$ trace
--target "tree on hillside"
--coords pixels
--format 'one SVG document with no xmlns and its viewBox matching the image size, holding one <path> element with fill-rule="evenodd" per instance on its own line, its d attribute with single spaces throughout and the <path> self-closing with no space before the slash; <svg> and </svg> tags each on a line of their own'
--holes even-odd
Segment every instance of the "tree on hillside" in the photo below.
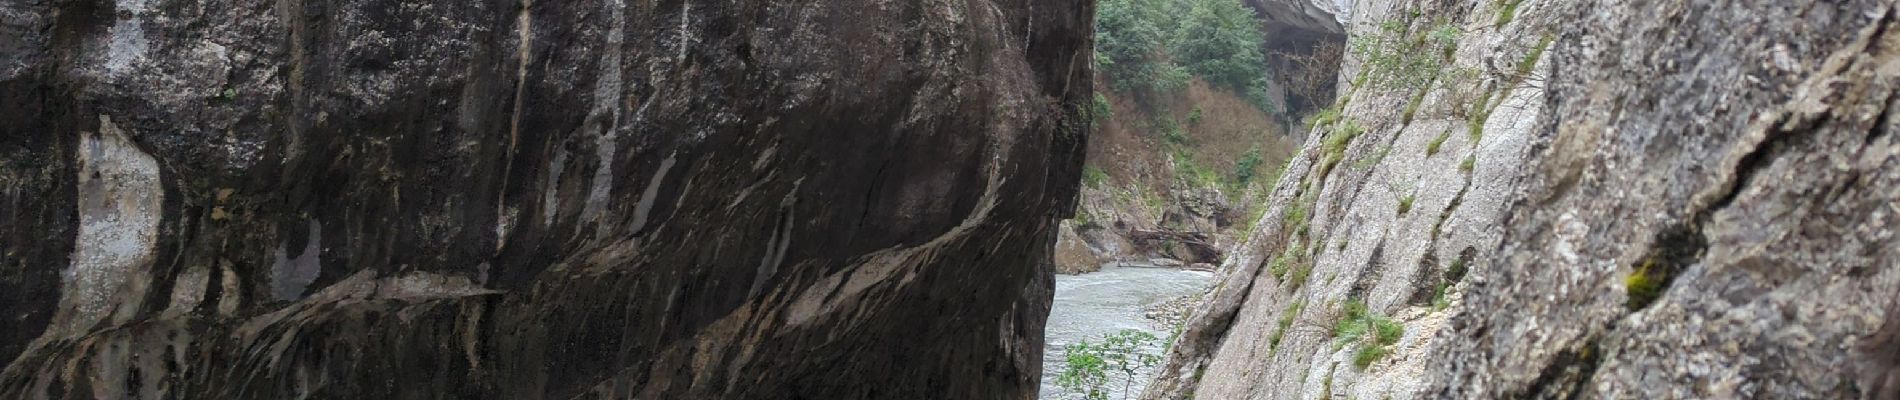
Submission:
<svg viewBox="0 0 1900 400">
<path fill-rule="evenodd" d="M 1189 76 L 1186 70 L 1168 59 L 1166 49 L 1174 23 L 1170 11 L 1178 0 L 1103 0 L 1098 7 L 1096 27 L 1096 64 L 1108 77 L 1112 87 L 1117 91 L 1128 92 L 1139 97 L 1175 90 L 1184 86 Z"/>
<path fill-rule="evenodd" d="M 1194 74 L 1212 84 L 1249 97 L 1263 85 L 1265 76 L 1265 59 L 1260 49 L 1264 41 L 1260 25 L 1253 11 L 1236 0 L 1186 0 L 1188 4 L 1186 20 L 1179 24 L 1176 42 L 1173 47 L 1173 57 Z"/>
</svg>

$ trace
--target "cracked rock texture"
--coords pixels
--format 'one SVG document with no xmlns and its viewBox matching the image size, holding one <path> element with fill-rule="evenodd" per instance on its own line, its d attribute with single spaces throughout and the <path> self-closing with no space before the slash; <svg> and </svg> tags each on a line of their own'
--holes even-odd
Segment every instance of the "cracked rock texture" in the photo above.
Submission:
<svg viewBox="0 0 1900 400">
<path fill-rule="evenodd" d="M 1192 318 L 1146 398 L 1293 399 L 1330 398 L 1900 398 L 1900 245 L 1900 117 L 1900 16 L 1891 0 L 1821 2 L 1668 0 L 1368 1 L 1352 5 L 1351 35 L 1376 36 L 1388 20 L 1417 35 L 1447 24 L 1456 28 L 1455 47 L 1444 55 L 1446 73 L 1422 90 L 1360 85 L 1345 89 L 1341 121 L 1320 124 L 1277 187 L 1251 240 L 1230 251 L 1221 282 Z M 1363 341 L 1341 342 L 1335 329 L 1347 301 L 1363 301 L 1371 314 L 1390 318 L 1405 328 L 1388 353 L 1361 368 L 1353 364 Z M 1349 55 L 1340 80 L 1355 81 L 1367 60 Z M 1275 273 L 1283 259 L 1288 270 L 1310 269 L 1309 274 Z"/>
<path fill-rule="evenodd" d="M 338 1 L 11 0 L 0 4 L 0 363 L 0 399 L 550 398 L 888 398 L 1027 399 L 1037 393 L 1042 332 L 1052 285 L 1047 263 L 1059 219 L 1071 215 L 1084 148 L 1090 92 L 1091 1 L 534 1 L 414 2 Z"/>
</svg>

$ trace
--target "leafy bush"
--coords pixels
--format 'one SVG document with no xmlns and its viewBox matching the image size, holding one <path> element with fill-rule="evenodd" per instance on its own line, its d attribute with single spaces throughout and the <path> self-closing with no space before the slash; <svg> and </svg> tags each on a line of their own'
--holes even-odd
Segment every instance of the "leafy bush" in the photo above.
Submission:
<svg viewBox="0 0 1900 400">
<path fill-rule="evenodd" d="M 1167 143 L 1178 145 L 1186 144 L 1188 141 L 1185 130 L 1172 118 L 1166 117 L 1155 120 L 1156 129 Z"/>
<path fill-rule="evenodd" d="M 1151 333 L 1134 329 L 1128 329 L 1105 336 L 1102 342 L 1094 343 L 1084 340 L 1066 347 L 1064 356 L 1065 368 L 1057 378 L 1057 386 L 1091 400 L 1104 400 L 1109 398 L 1111 378 L 1119 377 L 1125 394 L 1142 371 L 1154 368 L 1161 360 L 1162 348 L 1156 342 L 1160 339 Z"/>
</svg>

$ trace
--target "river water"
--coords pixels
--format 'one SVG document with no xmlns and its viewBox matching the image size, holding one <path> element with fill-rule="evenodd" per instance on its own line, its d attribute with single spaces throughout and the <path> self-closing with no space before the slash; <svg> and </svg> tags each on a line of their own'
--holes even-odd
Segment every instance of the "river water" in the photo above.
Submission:
<svg viewBox="0 0 1900 400">
<path fill-rule="evenodd" d="M 1165 340 L 1172 332 L 1143 316 L 1146 307 L 1204 290 L 1212 281 L 1212 273 L 1168 268 L 1129 267 L 1109 267 L 1097 272 L 1078 275 L 1056 275 L 1053 306 L 1046 327 L 1044 367 L 1040 392 L 1042 399 L 1065 399 L 1080 398 L 1057 387 L 1055 381 L 1064 369 L 1064 347 L 1081 339 L 1099 343 L 1104 336 L 1127 329 L 1141 329 Z M 1140 377 L 1130 389 L 1128 398 L 1138 397 L 1147 377 Z M 1110 395 L 1110 399 L 1123 399 L 1119 384 Z"/>
</svg>

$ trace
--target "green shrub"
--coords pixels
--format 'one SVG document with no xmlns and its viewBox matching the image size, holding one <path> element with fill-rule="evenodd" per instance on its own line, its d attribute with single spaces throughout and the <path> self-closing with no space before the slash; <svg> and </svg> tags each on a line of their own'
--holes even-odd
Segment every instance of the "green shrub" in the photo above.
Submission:
<svg viewBox="0 0 1900 400">
<path fill-rule="evenodd" d="M 1091 111 L 1091 122 L 1092 126 L 1097 126 L 1113 118 L 1113 110 L 1112 105 L 1106 97 L 1101 92 L 1094 95 Z"/>
<path fill-rule="evenodd" d="M 1104 337 L 1101 343 L 1092 343 L 1084 339 L 1065 348 L 1063 372 L 1056 379 L 1057 387 L 1091 400 L 1106 400 L 1111 389 L 1111 378 L 1119 377 L 1124 389 L 1140 376 L 1143 371 L 1150 370 L 1160 363 L 1165 350 L 1157 350 L 1155 344 L 1160 339 L 1150 333 L 1134 329 L 1127 329 Z"/>
<path fill-rule="evenodd" d="M 1198 125 L 1202 122 L 1203 116 L 1203 109 L 1197 106 L 1190 111 L 1187 117 L 1189 125 Z"/>
<path fill-rule="evenodd" d="M 1161 134 L 1162 138 L 1168 143 L 1178 145 L 1186 144 L 1188 140 L 1185 130 L 1172 118 L 1163 117 L 1156 120 L 1157 129 Z"/>
<path fill-rule="evenodd" d="M 1469 155 L 1465 158 L 1464 158 L 1459 167 L 1461 172 L 1470 173 L 1474 169 L 1475 165 L 1475 154 Z"/>
<path fill-rule="evenodd" d="M 1416 194 L 1409 194 L 1399 198 L 1398 203 L 1398 215 L 1402 216 L 1408 213 L 1411 209 L 1416 198 Z"/>
<path fill-rule="evenodd" d="M 1244 187 L 1251 182 L 1254 177 L 1259 166 L 1264 162 L 1261 152 L 1261 148 L 1256 144 L 1240 157 L 1236 162 L 1236 168 L 1235 175 L 1238 186 Z"/>
<path fill-rule="evenodd" d="M 1088 187 L 1095 188 L 1100 188 L 1109 178 L 1105 171 L 1093 165 L 1085 165 L 1083 169 L 1083 181 Z"/>
</svg>

